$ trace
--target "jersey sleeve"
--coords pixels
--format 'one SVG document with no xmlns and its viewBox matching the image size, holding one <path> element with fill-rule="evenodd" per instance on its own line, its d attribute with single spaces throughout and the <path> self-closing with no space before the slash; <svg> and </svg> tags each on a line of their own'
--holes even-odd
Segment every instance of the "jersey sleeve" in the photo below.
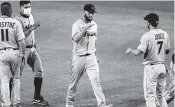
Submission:
<svg viewBox="0 0 175 107">
<path fill-rule="evenodd" d="M 165 37 L 167 37 L 165 43 L 165 48 L 166 50 L 170 49 L 170 42 L 169 35 L 166 33 L 167 36 Z"/>
<path fill-rule="evenodd" d="M 76 34 L 80 32 L 79 26 L 78 26 L 77 22 L 73 24 L 72 29 L 72 37 L 76 35 Z"/>
<path fill-rule="evenodd" d="M 17 20 L 16 22 L 16 32 L 17 40 L 19 41 L 25 38 L 25 36 L 21 25 Z"/>
<path fill-rule="evenodd" d="M 139 50 L 143 52 L 144 54 L 147 48 L 147 39 L 145 35 L 143 35 L 140 40 L 140 43 L 138 47 L 136 48 Z"/>
<path fill-rule="evenodd" d="M 15 17 L 15 19 L 19 21 L 21 25 L 23 30 L 24 30 L 24 25 L 20 17 Z"/>
</svg>

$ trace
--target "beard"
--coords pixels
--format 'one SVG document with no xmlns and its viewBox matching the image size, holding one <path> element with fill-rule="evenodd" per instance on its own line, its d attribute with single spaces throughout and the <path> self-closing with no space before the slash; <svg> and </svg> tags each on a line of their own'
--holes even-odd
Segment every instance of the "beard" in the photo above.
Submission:
<svg viewBox="0 0 175 107">
<path fill-rule="evenodd" d="M 90 22 L 92 21 L 93 20 L 88 17 L 87 16 L 85 13 L 84 18 L 89 22 Z"/>
</svg>

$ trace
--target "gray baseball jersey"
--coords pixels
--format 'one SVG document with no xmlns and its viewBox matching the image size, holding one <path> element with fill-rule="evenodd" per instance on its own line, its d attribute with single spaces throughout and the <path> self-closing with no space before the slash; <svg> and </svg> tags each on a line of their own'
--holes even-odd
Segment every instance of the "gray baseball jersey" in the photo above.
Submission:
<svg viewBox="0 0 175 107">
<path fill-rule="evenodd" d="M 92 29 L 89 29 L 89 32 L 94 32 L 95 34 L 95 36 L 86 36 L 86 32 L 84 36 L 86 37 L 83 38 L 78 42 L 77 43 L 73 41 L 74 45 L 73 52 L 73 54 L 79 55 L 90 54 L 94 53 L 96 50 L 95 43 L 97 39 L 97 25 L 95 21 L 91 21 L 91 23 L 95 24 L 90 28 Z M 79 19 L 73 24 L 72 29 L 72 37 L 78 32 L 80 32 L 87 23 L 86 23 L 81 19 Z"/>
<path fill-rule="evenodd" d="M 164 31 L 160 29 L 154 29 L 156 30 L 152 30 L 148 32 L 143 35 L 140 41 L 140 46 L 139 44 L 138 49 L 145 53 L 144 56 L 144 60 L 143 64 L 146 65 L 152 63 L 156 64 L 157 63 L 164 63 L 165 57 L 165 53 L 166 49 L 170 49 L 170 44 L 169 35 Z"/>
<path fill-rule="evenodd" d="M 0 49 L 9 47 L 10 48 L 19 48 L 19 46 L 18 41 L 19 41 L 25 38 L 24 34 L 22 30 L 22 28 L 20 24 L 17 20 L 14 19 L 9 17 L 7 18 L 6 16 L 2 16 L 1 18 L 0 16 L 0 36 L 1 34 L 0 39 Z"/>
<path fill-rule="evenodd" d="M 26 18 L 20 15 L 21 16 L 14 17 L 21 23 L 23 30 L 24 31 L 28 30 L 34 23 L 34 20 L 32 14 L 27 18 Z M 34 31 L 32 31 L 32 33 L 27 37 L 25 41 L 26 43 L 26 45 L 34 45 L 35 41 L 34 36 Z"/>
</svg>

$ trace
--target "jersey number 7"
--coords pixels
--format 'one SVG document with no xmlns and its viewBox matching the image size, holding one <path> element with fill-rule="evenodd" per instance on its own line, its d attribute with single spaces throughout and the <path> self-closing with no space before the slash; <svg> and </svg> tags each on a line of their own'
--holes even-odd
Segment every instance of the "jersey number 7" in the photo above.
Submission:
<svg viewBox="0 0 175 107">
<path fill-rule="evenodd" d="M 8 30 L 9 29 L 1 29 L 1 40 L 2 42 L 7 41 L 9 41 Z"/>
<path fill-rule="evenodd" d="M 157 45 L 159 45 L 158 53 L 156 54 L 160 54 L 160 52 L 162 48 L 163 41 L 159 41 L 158 40 Z"/>
</svg>

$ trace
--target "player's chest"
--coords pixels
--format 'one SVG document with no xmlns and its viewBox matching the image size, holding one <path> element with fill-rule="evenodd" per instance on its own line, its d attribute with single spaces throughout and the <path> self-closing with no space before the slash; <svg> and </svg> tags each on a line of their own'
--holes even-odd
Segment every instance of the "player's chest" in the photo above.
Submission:
<svg viewBox="0 0 175 107">
<path fill-rule="evenodd" d="M 31 19 L 27 18 L 23 19 L 22 21 L 24 29 L 29 29 L 34 23 Z"/>
<path fill-rule="evenodd" d="M 91 40 L 93 41 L 96 40 L 97 36 L 96 34 L 90 36 L 86 31 L 84 34 L 84 39 Z M 84 24 L 80 26 L 79 29 L 81 32 L 83 30 L 86 25 L 87 27 L 87 24 Z M 86 30 L 89 31 L 93 28 L 89 29 Z M 96 31 L 95 30 L 95 32 L 96 32 Z"/>
</svg>

